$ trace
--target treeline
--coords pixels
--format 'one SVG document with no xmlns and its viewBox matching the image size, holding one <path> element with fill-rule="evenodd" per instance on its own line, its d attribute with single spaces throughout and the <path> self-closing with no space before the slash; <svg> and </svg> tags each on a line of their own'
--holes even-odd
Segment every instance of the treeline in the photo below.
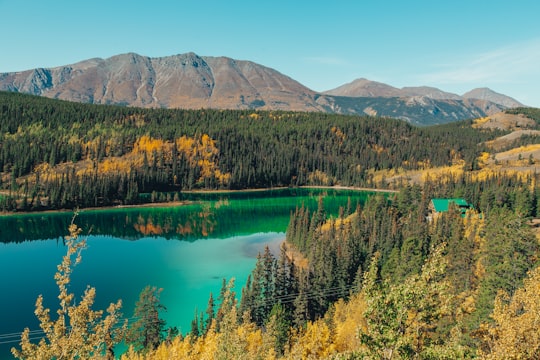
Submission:
<svg viewBox="0 0 540 360">
<path fill-rule="evenodd" d="M 536 179 L 501 174 L 488 179 L 473 181 L 466 177 L 446 180 L 444 184 L 428 182 L 423 186 L 407 186 L 391 199 L 380 196 L 371 197 L 363 207 L 352 205 L 342 209 L 338 217 L 327 219 L 321 202 L 316 212 L 300 207 L 292 214 L 287 233 L 287 245 L 276 258 L 268 249 L 258 257 L 256 266 L 243 289 L 237 311 L 239 324 L 249 323 L 263 330 L 271 324 L 274 332 L 276 354 L 290 354 L 295 345 L 291 339 L 299 332 L 305 335 L 316 321 L 327 325 L 335 337 L 342 330 L 333 328 L 329 321 L 336 313 L 336 303 L 346 298 L 355 303 L 362 296 L 362 314 L 347 314 L 372 323 L 372 328 L 356 323 L 356 341 L 358 354 L 366 352 L 378 358 L 395 346 L 397 357 L 426 356 L 429 351 L 449 351 L 455 357 L 472 357 L 486 350 L 489 330 L 494 324 L 492 315 L 496 309 L 496 294 L 501 291 L 511 296 L 521 287 L 528 271 L 537 266 L 540 246 L 528 220 L 538 215 Z M 430 199 L 436 197 L 459 197 L 473 193 L 471 200 L 476 210 L 472 210 L 463 218 L 457 206 L 433 219 L 428 216 Z M 424 311 L 425 323 L 420 326 L 415 340 L 407 339 L 398 327 L 414 326 L 413 319 L 397 318 L 400 311 L 412 313 Z M 207 309 L 195 323 L 190 336 L 204 336 L 210 329 L 215 313 Z M 407 291 L 413 297 L 416 290 L 429 291 L 430 299 L 418 297 L 398 299 Z M 426 274 L 426 265 L 438 260 L 434 273 Z M 427 287 L 423 289 L 403 288 L 404 284 Z M 374 300 L 381 301 L 374 308 L 365 304 Z M 483 189 L 487 195 L 475 195 L 475 189 Z M 410 348 L 400 346 L 409 341 Z M 209 309 L 215 306 L 211 298 Z M 384 342 L 375 345 L 375 340 Z"/>
<path fill-rule="evenodd" d="M 505 112 L 509 114 L 520 115 L 520 114 L 525 116 L 530 119 L 535 120 L 536 124 L 534 128 L 538 130 L 540 126 L 540 109 L 536 108 L 517 107 L 519 108 L 514 108 L 506 110 Z"/>
<path fill-rule="evenodd" d="M 428 181 L 422 186 L 406 186 L 398 193 L 389 197 L 375 195 L 362 205 L 350 203 L 335 217 L 327 217 L 322 200 L 313 212 L 300 205 L 291 215 L 286 244 L 277 257 L 268 248 L 258 256 L 256 266 L 243 289 L 238 303 L 233 281 L 225 282 L 217 297 L 210 295 L 207 309 L 194 317 L 190 334 L 179 334 L 160 319 L 159 289 L 149 287 L 143 291 L 136 307 L 135 322 L 122 324 L 118 311 L 120 302 L 109 307 L 107 315 L 88 310 L 93 301 L 94 289 L 89 289 L 80 303 L 74 304 L 71 296 L 59 296 L 69 310 L 52 321 L 38 298 L 36 312 L 45 330 L 59 325 L 59 330 L 47 332 L 47 339 L 33 345 L 25 329 L 20 348 L 12 351 L 18 358 L 29 358 L 43 353 L 52 358 L 61 353 L 82 354 L 91 358 L 114 358 L 114 345 L 125 339 L 130 347 L 122 359 L 182 358 L 187 359 L 219 358 L 226 359 L 294 359 L 317 358 L 340 359 L 375 358 L 379 359 L 536 358 L 540 355 L 538 327 L 540 271 L 539 265 L 540 245 L 529 220 L 538 214 L 536 176 L 499 175 L 483 179 L 449 176 L 444 180 Z M 459 197 L 466 193 L 474 194 L 477 187 L 494 194 L 483 199 L 481 195 L 471 200 L 474 207 L 463 216 L 457 207 L 450 207 L 448 212 L 428 216 L 430 199 L 436 197 Z M 69 282 L 69 257 L 65 257 L 56 279 L 62 294 L 67 294 L 65 284 Z M 77 324 L 89 323 L 93 326 L 61 327 L 67 316 L 73 316 Z M 70 248 L 72 257 L 79 253 L 76 241 Z M 80 231 L 71 226 L 72 240 Z M 517 193 L 527 194 L 518 199 Z"/>
<path fill-rule="evenodd" d="M 73 103 L 13 93 L 0 92 L 0 163 L 2 195 L 1 208 L 5 210 L 26 210 L 52 208 L 66 208 L 136 203 L 141 200 L 140 194 L 155 192 L 154 200 L 167 200 L 158 194 L 164 191 L 178 192 L 187 189 L 241 189 L 278 186 L 333 185 L 376 186 L 372 170 L 389 169 L 413 169 L 446 165 L 457 159 L 465 160 L 472 165 L 483 148 L 479 144 L 505 133 L 498 130 L 472 129 L 471 121 L 426 128 L 417 128 L 399 120 L 318 113 L 268 112 L 221 110 L 187 110 L 143 109 Z"/>
</svg>

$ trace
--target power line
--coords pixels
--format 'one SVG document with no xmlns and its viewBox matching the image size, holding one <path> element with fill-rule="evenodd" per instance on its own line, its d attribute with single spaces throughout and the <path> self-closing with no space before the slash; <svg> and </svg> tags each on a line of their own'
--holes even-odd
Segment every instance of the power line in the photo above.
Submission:
<svg viewBox="0 0 540 360">
<path fill-rule="evenodd" d="M 10 343 L 20 342 L 21 338 L 23 332 L 17 332 L 19 333 L 0 334 L 0 341 L 0 345 Z M 44 338 L 47 336 L 45 331 L 41 329 L 42 330 L 33 330 L 29 331 L 30 340 L 35 340 Z M 114 330 L 118 329 L 124 326 L 124 322 L 127 321 L 129 327 L 129 324 L 134 322 L 140 318 L 136 317 L 132 317 L 130 318 L 124 318 L 119 320 L 119 323 L 112 327 L 113 331 Z M 66 327 L 66 331 L 68 331 L 73 327 Z M 5 339 L 15 338 L 10 340 Z"/>
<path fill-rule="evenodd" d="M 306 300 L 311 300 L 320 296 L 327 297 L 338 295 L 344 295 L 351 290 L 355 289 L 356 285 L 348 285 L 350 286 L 328 288 L 321 291 L 314 291 L 314 290 L 303 292 L 305 293 L 300 292 L 277 296 L 263 300 L 262 303 L 254 304 L 248 303 L 249 306 L 258 307 L 262 307 L 273 304 L 278 303 L 284 304 L 293 303 L 299 295 L 305 295 Z M 0 345 L 20 342 L 22 332 L 12 333 L 0 334 Z M 40 340 L 46 336 L 45 331 L 41 329 L 29 331 L 30 340 Z M 141 318 L 139 317 L 131 317 L 129 318 L 123 318 L 119 320 L 119 323 L 113 329 L 121 328 L 127 319 L 128 326 Z M 66 327 L 66 331 L 70 329 L 70 327 Z"/>
<path fill-rule="evenodd" d="M 304 295 L 306 300 L 312 300 L 321 297 L 340 296 L 345 296 L 352 290 L 356 289 L 357 285 L 352 284 L 345 286 L 338 286 L 324 289 L 320 291 L 315 290 L 311 290 L 304 292 L 297 292 L 264 299 L 256 304 L 252 301 L 247 303 L 248 306 L 257 308 L 275 304 L 277 303 L 286 304 L 293 303 L 299 295 Z M 0 334 L 0 345 L 20 342 L 21 338 L 22 332 L 12 333 Z M 113 330 L 118 329 L 124 326 L 124 322 L 127 321 L 128 327 L 141 318 L 139 317 L 121 318 L 118 324 L 113 327 Z M 41 329 L 29 331 L 30 340 L 40 340 L 46 337 L 45 331 Z M 66 327 L 66 331 L 70 329 L 70 327 Z M 154 321 L 149 322 L 154 324 Z M 155 321 L 156 323 L 160 321 Z"/>
</svg>

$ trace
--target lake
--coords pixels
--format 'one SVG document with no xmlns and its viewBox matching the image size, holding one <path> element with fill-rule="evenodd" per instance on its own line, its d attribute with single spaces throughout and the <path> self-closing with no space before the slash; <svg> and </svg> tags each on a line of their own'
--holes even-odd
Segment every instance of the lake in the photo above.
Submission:
<svg viewBox="0 0 540 360">
<path fill-rule="evenodd" d="M 196 310 L 204 312 L 210 292 L 217 296 L 223 279 L 235 278 L 238 295 L 255 263 L 257 254 L 267 245 L 277 252 L 280 244 L 284 239 L 291 212 L 302 204 L 316 210 L 319 196 L 323 196 L 325 209 L 329 215 L 337 216 L 340 206 L 346 207 L 348 202 L 353 209 L 373 193 L 348 190 L 306 189 L 282 189 L 263 191 L 183 194 L 183 200 L 189 201 L 186 205 L 159 207 L 134 207 L 80 211 L 74 222 L 83 230 L 81 237 L 87 239 L 87 247 L 82 254 L 82 262 L 74 268 L 70 290 L 79 299 L 88 285 L 97 288 L 94 309 L 105 309 L 109 303 L 122 299 L 124 317 L 131 317 L 140 292 L 148 284 L 162 289 L 161 302 L 167 309 L 163 316 L 169 326 L 175 326 L 184 334 L 188 332 Z M 58 289 L 54 280 L 56 268 L 65 252 L 63 237 L 73 216 L 73 212 L 51 212 L 45 213 L 0 216 L 0 359 L 11 358 L 10 348 L 19 344 L 21 331 L 26 327 L 36 331 L 31 337 L 37 341 L 41 336 L 38 322 L 33 312 L 36 298 L 43 293 L 45 306 L 54 309 L 58 306 Z"/>
</svg>

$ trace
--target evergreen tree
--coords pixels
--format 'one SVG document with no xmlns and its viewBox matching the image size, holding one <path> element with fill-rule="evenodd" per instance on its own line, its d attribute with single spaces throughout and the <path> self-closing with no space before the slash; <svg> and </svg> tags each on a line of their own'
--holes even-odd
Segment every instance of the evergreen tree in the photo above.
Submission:
<svg viewBox="0 0 540 360">
<path fill-rule="evenodd" d="M 439 320 L 450 311 L 448 307 L 451 296 L 449 290 L 450 284 L 444 279 L 445 263 L 443 256 L 443 245 L 434 250 L 418 275 L 414 274 L 407 277 L 404 282 L 392 285 L 386 280 L 378 278 L 378 260 L 380 255 L 375 256 L 365 277 L 362 291 L 365 297 L 367 307 L 364 313 L 367 323 L 366 330 L 360 330 L 360 341 L 365 347 L 365 356 L 383 359 L 400 358 L 424 358 L 428 354 L 436 353 L 438 346 L 433 335 Z"/>
<path fill-rule="evenodd" d="M 204 323 L 203 332 L 205 334 L 207 333 L 211 326 L 215 316 L 215 306 L 213 297 L 212 293 L 210 293 L 207 307 L 205 312 L 206 314 L 206 319 Z"/>
<path fill-rule="evenodd" d="M 146 286 L 139 295 L 139 300 L 137 301 L 133 316 L 136 320 L 130 327 L 127 337 L 127 341 L 137 349 L 146 351 L 155 349 L 165 339 L 165 320 L 160 317 L 160 312 L 166 310 L 165 306 L 160 303 L 160 296 L 162 289 L 152 286 Z"/>
<path fill-rule="evenodd" d="M 540 249 L 539 243 L 524 219 L 506 208 L 496 208 L 491 211 L 486 221 L 484 238 L 485 244 L 480 250 L 480 259 L 484 272 L 479 284 L 476 310 L 473 314 L 471 326 L 475 327 L 492 312 L 495 297 L 499 289 L 511 294 L 522 284 L 522 280 L 526 275 L 527 271 L 538 261 L 536 257 Z"/>
</svg>

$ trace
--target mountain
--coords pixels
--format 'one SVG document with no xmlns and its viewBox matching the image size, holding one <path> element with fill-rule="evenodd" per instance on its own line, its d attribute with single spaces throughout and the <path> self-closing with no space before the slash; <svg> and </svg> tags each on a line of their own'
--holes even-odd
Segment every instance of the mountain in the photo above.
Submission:
<svg viewBox="0 0 540 360">
<path fill-rule="evenodd" d="M 424 96 L 432 99 L 445 100 L 461 100 L 461 97 L 459 95 L 443 91 L 437 88 L 424 86 L 418 87 L 404 87 L 401 89 L 402 95 L 409 96 Z"/>
<path fill-rule="evenodd" d="M 16 91 L 60 99 L 101 104 L 122 104 L 131 106 L 177 108 L 227 108 L 232 109 L 253 108 L 322 111 L 314 100 L 315 93 L 301 84 L 274 70 L 248 61 L 239 61 L 224 57 L 202 57 L 191 53 L 159 58 L 152 58 L 130 53 L 115 56 L 107 59 L 92 59 L 70 65 L 48 69 L 37 69 L 20 72 L 0 74 L 0 90 Z"/>
<path fill-rule="evenodd" d="M 437 100 L 481 100 L 499 105 L 505 108 L 520 107 L 525 106 L 511 97 L 496 92 L 488 88 L 480 88 L 469 91 L 461 96 L 432 87 L 423 86 L 419 87 L 404 87 L 400 89 L 381 83 L 361 78 L 352 82 L 338 87 L 334 89 L 323 92 L 325 94 L 337 96 L 358 97 L 425 97 Z M 489 109 L 493 107 L 485 103 L 482 107 L 489 112 Z M 477 102 L 477 106 L 482 105 Z"/>
<path fill-rule="evenodd" d="M 130 53 L 114 56 L 106 59 L 94 58 L 74 64 L 51 68 L 41 68 L 18 72 L 0 73 L 0 90 L 19 92 L 72 101 L 99 104 L 113 104 L 129 106 L 163 108 L 188 108 L 245 109 L 310 111 L 351 114 L 367 114 L 400 118 L 415 124 L 424 125 L 442 123 L 482 116 L 500 111 L 519 103 L 512 99 L 488 90 L 472 92 L 469 97 L 462 97 L 430 87 L 408 87 L 400 89 L 381 83 L 364 79 L 360 79 L 323 93 L 317 93 L 289 77 L 275 70 L 249 61 L 237 60 L 226 57 L 206 57 L 191 53 L 155 58 Z"/>
<path fill-rule="evenodd" d="M 324 94 L 337 96 L 356 97 L 398 97 L 402 95 L 399 89 L 386 84 L 373 81 L 364 78 L 360 78 L 329 91 L 324 92 Z"/>
<path fill-rule="evenodd" d="M 467 119 L 472 119 L 481 117 L 502 111 L 507 108 L 503 106 L 482 100 L 440 100 L 434 99 L 424 96 L 417 96 L 401 98 L 395 97 L 346 97 L 332 96 L 334 97 L 318 98 L 318 102 L 327 106 L 327 111 L 335 113 L 355 115 L 361 114 L 365 114 L 373 116 L 390 117 L 401 119 L 416 125 L 429 125 L 445 123 Z"/>
<path fill-rule="evenodd" d="M 470 99 L 475 99 L 484 100 L 502 105 L 509 108 L 518 107 L 523 107 L 524 105 L 514 99 L 510 97 L 496 92 L 488 88 L 476 88 L 462 95 L 463 98 Z"/>
</svg>

